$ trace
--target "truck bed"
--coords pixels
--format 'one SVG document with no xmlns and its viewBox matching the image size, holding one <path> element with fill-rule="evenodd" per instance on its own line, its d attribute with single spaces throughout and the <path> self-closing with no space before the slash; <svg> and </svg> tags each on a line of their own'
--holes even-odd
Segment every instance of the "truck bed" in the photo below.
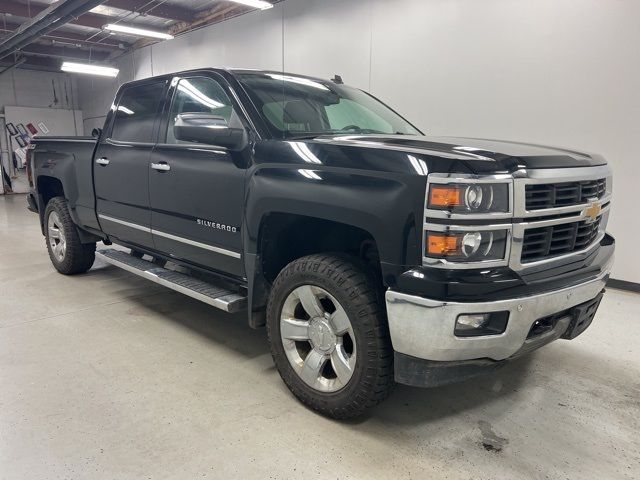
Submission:
<svg viewBox="0 0 640 480">
<path fill-rule="evenodd" d="M 33 175 L 37 179 L 36 188 L 36 194 L 44 196 L 55 196 L 56 185 L 62 186 L 69 203 L 71 214 L 76 224 L 82 227 L 99 228 L 95 213 L 95 202 L 93 176 L 92 172 L 93 164 L 93 156 L 97 141 L 94 137 L 86 136 L 51 136 L 43 137 L 35 136 L 32 142 L 34 146 L 33 154 Z"/>
</svg>

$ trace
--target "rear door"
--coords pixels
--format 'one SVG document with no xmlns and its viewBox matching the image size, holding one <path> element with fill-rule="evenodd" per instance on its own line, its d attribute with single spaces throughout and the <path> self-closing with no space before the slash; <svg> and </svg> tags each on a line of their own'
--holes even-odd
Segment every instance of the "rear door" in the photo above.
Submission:
<svg viewBox="0 0 640 480">
<path fill-rule="evenodd" d="M 208 113 L 224 117 L 229 126 L 243 127 L 245 122 L 226 82 L 215 73 L 173 78 L 169 94 L 172 103 L 166 105 L 159 139 L 151 158 L 152 167 L 149 179 L 154 241 L 157 249 L 179 259 L 236 276 L 243 276 L 241 235 L 240 230 L 243 218 L 244 186 L 246 167 L 246 155 L 240 152 L 231 152 L 223 147 L 179 141 L 173 136 L 173 128 L 177 115 L 184 113 Z"/>
<path fill-rule="evenodd" d="M 151 233 L 151 216 L 149 202 L 149 160 L 156 138 L 159 118 L 167 87 L 167 81 L 163 79 L 124 87 L 112 108 L 111 121 L 94 155 L 94 178 L 98 217 L 102 230 L 111 236 L 130 244 L 153 248 L 153 241 Z"/>
</svg>

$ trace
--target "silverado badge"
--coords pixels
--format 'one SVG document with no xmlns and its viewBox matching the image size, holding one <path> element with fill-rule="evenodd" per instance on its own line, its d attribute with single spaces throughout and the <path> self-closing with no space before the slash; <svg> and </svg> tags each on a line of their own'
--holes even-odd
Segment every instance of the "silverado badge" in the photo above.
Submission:
<svg viewBox="0 0 640 480">
<path fill-rule="evenodd" d="M 238 231 L 237 227 L 223 224 L 212 221 L 196 218 L 196 222 L 198 225 L 219 230 L 235 233 Z"/>
</svg>

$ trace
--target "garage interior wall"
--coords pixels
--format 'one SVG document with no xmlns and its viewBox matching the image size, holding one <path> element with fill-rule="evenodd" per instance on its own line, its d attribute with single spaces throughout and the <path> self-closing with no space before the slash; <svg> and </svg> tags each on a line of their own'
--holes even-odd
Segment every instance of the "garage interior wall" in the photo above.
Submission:
<svg viewBox="0 0 640 480">
<path fill-rule="evenodd" d="M 0 146 L 3 161 L 7 162 L 10 157 L 7 144 L 7 137 L 5 133 L 5 120 L 4 115 L 6 106 L 14 106 L 40 108 L 65 109 L 72 110 L 77 108 L 79 102 L 77 77 L 62 73 L 17 69 L 13 69 L 5 73 L 0 74 Z M 0 181 L 0 194 L 2 194 L 2 186 Z"/>
<path fill-rule="evenodd" d="M 569 147 L 604 154 L 615 170 L 615 197 L 609 230 L 617 237 L 618 249 L 613 278 L 640 283 L 640 260 L 635 243 L 640 236 L 640 223 L 635 209 L 638 174 L 636 143 L 640 136 L 640 27 L 640 2 L 629 0 L 393 0 L 287 0 L 266 11 L 257 11 L 142 49 L 120 59 L 121 73 L 117 81 L 84 78 L 79 84 L 80 104 L 85 113 L 85 133 L 101 124 L 117 87 L 122 82 L 173 71 L 208 66 L 274 69 L 329 78 L 339 73 L 347 84 L 366 89 L 387 102 L 429 134 L 502 139 Z"/>
</svg>

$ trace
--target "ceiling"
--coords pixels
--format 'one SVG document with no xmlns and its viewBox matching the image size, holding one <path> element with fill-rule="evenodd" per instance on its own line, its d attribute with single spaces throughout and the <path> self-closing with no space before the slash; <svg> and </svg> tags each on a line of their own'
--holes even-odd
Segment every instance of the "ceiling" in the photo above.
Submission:
<svg viewBox="0 0 640 480">
<path fill-rule="evenodd" d="M 10 66 L 19 63 L 18 68 L 57 70 L 62 60 L 106 63 L 129 51 L 156 42 L 157 40 L 103 31 L 102 26 L 115 23 L 179 35 L 195 28 L 222 21 L 254 10 L 254 8 L 227 0 L 106 0 L 98 5 L 52 31 L 34 37 L 30 43 L 0 61 L 0 66 Z M 39 14 L 49 7 L 62 5 L 66 0 L 0 0 L 0 45 L 19 29 L 24 29 Z M 275 3 L 282 0 L 266 0 Z"/>
</svg>

